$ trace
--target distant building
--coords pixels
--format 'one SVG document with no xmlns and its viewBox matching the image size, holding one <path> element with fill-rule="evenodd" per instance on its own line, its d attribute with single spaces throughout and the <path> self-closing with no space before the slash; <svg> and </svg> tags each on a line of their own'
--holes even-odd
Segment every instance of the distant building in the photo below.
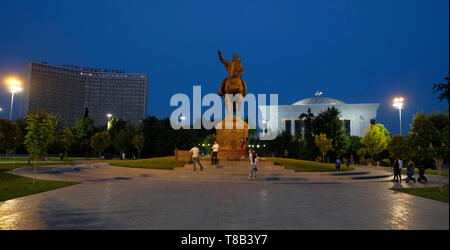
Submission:
<svg viewBox="0 0 450 250">
<path fill-rule="evenodd" d="M 127 73 L 117 70 L 105 70 L 65 65 L 61 66 L 56 66 L 45 63 L 30 62 L 25 65 L 24 72 L 24 93 L 21 108 L 21 116 L 24 118 L 29 111 L 35 111 L 42 108 L 47 112 L 60 115 L 63 121 L 73 126 L 78 119 L 83 117 L 85 107 L 89 108 L 89 114 L 95 121 L 95 125 L 101 125 L 106 124 L 108 119 L 107 114 L 112 114 L 112 118 L 118 118 L 132 121 L 138 124 L 147 115 L 147 104 L 148 78 L 146 74 L 132 73 Z"/>
<path fill-rule="evenodd" d="M 321 112 L 330 107 L 334 107 L 341 112 L 340 119 L 344 121 L 345 131 L 349 135 L 362 137 L 370 124 L 375 124 L 379 103 L 348 104 L 342 101 L 333 98 L 323 97 L 322 92 L 318 92 L 314 97 L 304 99 L 290 105 L 266 106 L 259 106 L 264 124 L 263 132 L 272 131 L 272 132 L 277 128 L 275 132 L 290 131 L 293 136 L 296 130 L 301 126 L 300 118 L 299 118 L 302 113 L 307 113 L 309 108 L 315 117 Z M 271 120 L 268 118 L 271 110 L 275 110 L 276 107 L 278 110 L 278 120 Z"/>
</svg>

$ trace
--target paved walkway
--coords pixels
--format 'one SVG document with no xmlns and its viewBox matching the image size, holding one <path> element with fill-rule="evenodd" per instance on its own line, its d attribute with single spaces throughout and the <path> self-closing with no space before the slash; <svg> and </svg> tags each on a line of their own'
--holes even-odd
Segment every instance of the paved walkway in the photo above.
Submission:
<svg viewBox="0 0 450 250">
<path fill-rule="evenodd" d="M 20 198 L 0 203 L 0 229 L 185 229 L 189 230 L 198 229 L 445 229 L 449 230 L 449 204 L 443 203 L 388 190 L 393 185 L 388 183 L 322 184 L 262 184 L 226 183 L 150 181 L 144 178 L 137 178 L 132 180 L 110 180 L 91 182 Z"/>
<path fill-rule="evenodd" d="M 230 182 L 187 180 L 183 181 L 179 178 L 174 181 L 155 177 L 153 173 L 169 170 L 150 171 L 143 169 L 136 169 L 112 167 L 100 164 L 95 166 L 86 166 L 68 167 L 81 169 L 63 172 L 67 166 L 59 166 L 59 174 L 55 169 L 52 174 L 39 174 L 40 177 L 77 178 L 85 177 L 82 184 L 11 200 L 0 203 L 0 229 L 189 229 L 332 229 L 449 229 L 449 204 L 426 199 L 390 190 L 395 185 L 384 179 L 324 181 L 325 173 L 315 175 L 305 174 L 305 179 L 312 180 L 317 177 L 319 181 L 298 181 L 294 182 L 258 181 L 253 182 L 239 181 Z M 194 173 L 186 171 L 183 175 L 199 176 L 206 173 L 198 172 Z M 423 185 L 402 183 L 402 186 Z M 49 171 L 42 167 L 41 172 Z"/>
<path fill-rule="evenodd" d="M 104 162 L 83 162 L 79 164 L 71 166 L 63 165 L 41 166 L 37 168 L 38 178 L 44 179 L 81 182 L 104 180 L 137 178 L 142 177 L 154 180 L 180 181 L 193 182 L 230 182 L 237 183 L 248 182 L 248 166 L 247 162 L 231 162 L 226 165 L 212 166 L 204 163 L 205 170 L 193 172 L 193 167 L 190 165 L 172 170 L 156 169 L 128 168 L 112 166 Z M 382 168 L 376 168 L 358 167 L 353 171 L 327 172 L 295 172 L 273 164 L 273 162 L 259 162 L 258 167 L 257 178 L 250 181 L 253 183 L 328 183 L 387 182 L 392 181 L 392 171 Z M 9 171 L 11 173 L 28 177 L 33 177 L 33 167 L 26 167 Z M 428 186 L 433 185 L 437 185 L 438 181 L 437 176 L 427 175 L 429 181 Z M 417 183 L 402 183 L 407 187 L 421 187 L 425 184 Z M 444 184 L 449 182 L 448 177 L 441 177 Z"/>
</svg>

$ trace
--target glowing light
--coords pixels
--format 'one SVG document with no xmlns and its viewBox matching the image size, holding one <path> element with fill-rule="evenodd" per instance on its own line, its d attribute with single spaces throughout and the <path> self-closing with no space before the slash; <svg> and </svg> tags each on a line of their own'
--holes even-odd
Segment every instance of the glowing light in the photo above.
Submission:
<svg viewBox="0 0 450 250">
<path fill-rule="evenodd" d="M 9 88 L 9 92 L 11 93 L 11 106 L 9 119 L 11 120 L 12 118 L 13 105 L 14 101 L 14 97 L 15 93 L 22 91 L 21 84 L 21 82 L 14 77 L 10 77 L 6 79 L 5 78 L 6 84 L 7 84 Z"/>
<path fill-rule="evenodd" d="M 112 125 L 111 122 L 112 124 L 111 117 L 112 119 L 112 114 L 110 113 L 109 112 L 106 116 L 108 117 L 107 125 L 107 129 L 108 131 L 111 127 Z"/>
<path fill-rule="evenodd" d="M 398 109 L 402 109 L 403 107 L 403 106 L 405 99 L 402 97 L 395 97 L 393 100 L 393 106 Z"/>
<path fill-rule="evenodd" d="M 400 130 L 400 135 L 402 135 L 402 127 L 401 110 L 403 109 L 403 105 L 405 100 L 405 98 L 401 97 L 395 97 L 393 100 L 393 106 L 399 110 L 399 114 Z"/>
<path fill-rule="evenodd" d="M 15 78 L 13 77 L 11 77 L 6 79 L 6 82 L 8 85 L 10 93 L 14 94 L 15 93 L 20 92 L 22 89 L 20 85 L 21 85 L 21 82 Z"/>
</svg>

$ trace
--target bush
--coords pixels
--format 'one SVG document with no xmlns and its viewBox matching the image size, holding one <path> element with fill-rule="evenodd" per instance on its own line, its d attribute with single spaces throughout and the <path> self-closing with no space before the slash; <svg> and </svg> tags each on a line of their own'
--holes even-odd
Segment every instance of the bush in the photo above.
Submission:
<svg viewBox="0 0 450 250">
<path fill-rule="evenodd" d="M 382 166 L 391 166 L 391 164 L 390 159 L 386 158 L 387 159 L 383 159 L 381 163 L 382 163 Z"/>
</svg>

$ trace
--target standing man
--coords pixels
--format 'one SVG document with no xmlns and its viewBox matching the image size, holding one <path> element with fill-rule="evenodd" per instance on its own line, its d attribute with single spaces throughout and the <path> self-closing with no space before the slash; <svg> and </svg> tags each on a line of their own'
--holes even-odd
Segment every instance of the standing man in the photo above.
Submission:
<svg viewBox="0 0 450 250">
<path fill-rule="evenodd" d="M 256 165 L 258 158 L 258 157 L 255 150 L 250 150 L 249 158 L 250 160 L 250 169 L 248 177 L 248 179 L 255 178 L 256 178 L 256 173 L 257 169 Z"/>
<path fill-rule="evenodd" d="M 214 144 L 212 147 L 213 152 L 212 153 L 211 161 L 211 165 L 217 165 L 218 161 L 218 157 L 219 145 L 216 140 Z"/>
<path fill-rule="evenodd" d="M 194 145 L 189 152 L 190 153 L 192 154 L 193 168 L 194 171 L 196 171 L 196 162 L 198 163 L 200 167 L 200 171 L 203 171 L 203 167 L 199 159 L 199 148 Z"/>
</svg>

